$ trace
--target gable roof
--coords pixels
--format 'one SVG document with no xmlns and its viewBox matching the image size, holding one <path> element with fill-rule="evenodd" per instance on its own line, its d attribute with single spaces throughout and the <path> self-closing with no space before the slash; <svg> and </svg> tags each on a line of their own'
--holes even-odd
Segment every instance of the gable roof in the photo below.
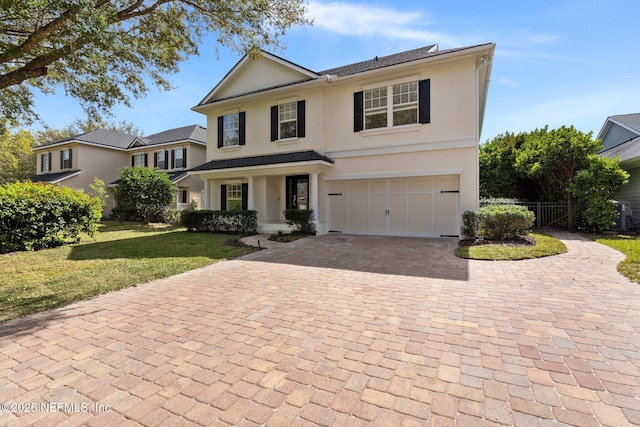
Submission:
<svg viewBox="0 0 640 427">
<path fill-rule="evenodd" d="M 47 143 L 34 148 L 36 150 L 71 142 L 75 142 L 101 146 L 123 150 L 133 148 L 172 143 L 172 142 L 189 141 L 204 144 L 206 144 L 206 129 L 199 125 L 191 125 L 165 131 L 147 136 L 141 137 L 114 130 L 106 129 L 101 129 Z"/>
<path fill-rule="evenodd" d="M 307 151 L 276 154 L 216 160 L 211 161 L 191 169 L 188 171 L 203 171 L 260 166 L 311 161 L 322 161 L 333 164 L 333 160 L 312 150 Z"/>
<path fill-rule="evenodd" d="M 339 78 L 412 62 L 434 57 L 446 55 L 473 49 L 491 47 L 493 43 L 482 44 L 439 51 L 438 45 L 434 44 L 419 48 L 382 57 L 377 57 L 364 61 L 316 72 L 310 71 L 305 68 L 266 52 L 262 54 L 271 59 L 275 59 L 284 65 L 296 70 L 303 70 L 307 78 L 276 85 L 269 85 L 230 96 L 215 98 L 216 92 L 231 80 L 233 76 L 241 67 L 245 67 L 251 58 L 245 55 L 242 59 L 216 86 L 198 105 L 191 109 L 197 110 L 201 107 L 218 102 L 288 86 L 315 81 L 327 80 L 333 77 Z"/>
</svg>

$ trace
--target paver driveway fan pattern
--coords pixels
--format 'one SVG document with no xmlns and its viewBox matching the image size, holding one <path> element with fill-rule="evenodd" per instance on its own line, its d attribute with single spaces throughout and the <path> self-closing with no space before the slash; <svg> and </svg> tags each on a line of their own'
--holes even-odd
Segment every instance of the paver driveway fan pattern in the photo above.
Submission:
<svg viewBox="0 0 640 427">
<path fill-rule="evenodd" d="M 623 258 L 620 253 L 575 235 L 561 234 L 570 252 L 554 257 L 514 262 L 467 261 L 453 257 L 454 240 L 328 235 L 305 239 L 243 257 L 0 325 L 0 394 L 4 402 L 0 425 L 239 425 L 293 426 L 500 425 L 533 426 L 555 425 L 640 425 L 640 319 L 640 287 L 618 274 L 614 267 Z"/>
</svg>

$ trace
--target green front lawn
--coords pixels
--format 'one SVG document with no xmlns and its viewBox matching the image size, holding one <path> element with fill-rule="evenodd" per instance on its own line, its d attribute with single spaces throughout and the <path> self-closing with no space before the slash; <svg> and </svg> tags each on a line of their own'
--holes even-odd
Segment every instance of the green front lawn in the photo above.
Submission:
<svg viewBox="0 0 640 427">
<path fill-rule="evenodd" d="M 568 250 L 565 245 L 559 240 L 551 236 L 545 234 L 532 232 L 528 234 L 536 240 L 536 245 L 517 245 L 517 246 L 498 244 L 490 244 L 474 246 L 459 246 L 455 251 L 456 256 L 461 258 L 483 260 L 518 260 L 536 258 L 564 253 Z"/>
<path fill-rule="evenodd" d="M 619 251 L 626 255 L 626 259 L 618 264 L 617 268 L 620 273 L 632 280 L 640 284 L 640 237 L 635 236 L 615 235 L 597 235 L 587 234 L 585 237 L 610 247 Z"/>
<path fill-rule="evenodd" d="M 207 233 L 190 233 L 181 228 L 159 225 L 144 225 L 137 223 L 121 223 L 107 222 L 100 225 L 95 241 L 85 236 L 79 244 L 34 252 L 22 252 L 0 255 L 0 321 L 6 320 L 61 306 L 101 294 L 201 267 L 221 260 L 234 258 L 253 250 L 245 247 L 234 247 L 224 243 L 232 238 L 228 235 Z"/>
</svg>

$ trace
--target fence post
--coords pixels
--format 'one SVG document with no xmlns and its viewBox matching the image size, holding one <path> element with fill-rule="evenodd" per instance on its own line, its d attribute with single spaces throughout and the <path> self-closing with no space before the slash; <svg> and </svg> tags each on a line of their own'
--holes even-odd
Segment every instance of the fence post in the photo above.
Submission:
<svg viewBox="0 0 640 427">
<path fill-rule="evenodd" d="M 536 205 L 536 218 L 537 228 L 542 228 L 541 207 L 541 203 L 539 200 Z"/>
</svg>

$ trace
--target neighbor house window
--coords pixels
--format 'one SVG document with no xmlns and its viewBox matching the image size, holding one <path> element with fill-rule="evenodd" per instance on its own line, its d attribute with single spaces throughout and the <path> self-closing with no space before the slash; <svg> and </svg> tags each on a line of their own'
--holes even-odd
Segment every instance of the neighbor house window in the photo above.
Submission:
<svg viewBox="0 0 640 427">
<path fill-rule="evenodd" d="M 181 148 L 181 147 L 172 150 L 172 168 L 185 168 L 186 166 L 186 148 Z"/>
<path fill-rule="evenodd" d="M 164 170 L 168 169 L 167 152 L 167 151 L 162 150 L 154 153 L 154 167 Z"/>
<path fill-rule="evenodd" d="M 147 166 L 146 160 L 148 156 L 144 153 L 140 153 L 138 154 L 134 154 L 132 157 L 132 166 L 135 167 L 143 167 Z"/>
<path fill-rule="evenodd" d="M 51 170 L 51 153 L 45 153 L 41 155 L 41 172 L 50 172 Z"/>
<path fill-rule="evenodd" d="M 305 100 L 290 102 L 271 107 L 271 141 L 305 137 Z"/>
<path fill-rule="evenodd" d="M 236 184 L 227 184 L 227 210 L 242 210 L 242 183 Z"/>
<path fill-rule="evenodd" d="M 385 86 L 354 93 L 354 132 L 365 130 L 415 124 L 419 123 L 423 124 L 430 123 L 431 119 L 430 114 L 431 107 L 430 98 L 430 79 Z"/>
<path fill-rule="evenodd" d="M 61 151 L 61 163 L 60 168 L 63 169 L 70 169 L 72 166 L 72 150 L 70 149 L 65 149 Z"/>
</svg>

